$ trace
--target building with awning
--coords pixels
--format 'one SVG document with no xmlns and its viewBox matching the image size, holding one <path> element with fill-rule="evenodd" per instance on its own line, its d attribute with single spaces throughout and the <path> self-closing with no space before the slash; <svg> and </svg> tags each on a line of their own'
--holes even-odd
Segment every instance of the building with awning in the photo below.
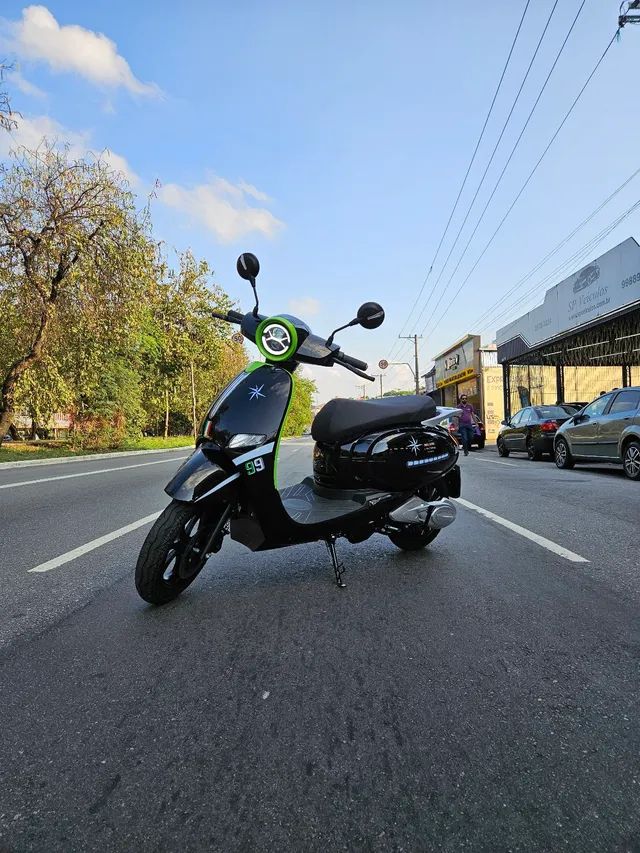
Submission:
<svg viewBox="0 0 640 853">
<path fill-rule="evenodd" d="M 503 369 L 503 397 L 505 418 L 523 406 L 561 402 L 588 402 L 603 391 L 640 384 L 640 247 L 634 238 L 630 237 L 546 291 L 543 303 L 497 331 L 497 358 Z"/>
</svg>

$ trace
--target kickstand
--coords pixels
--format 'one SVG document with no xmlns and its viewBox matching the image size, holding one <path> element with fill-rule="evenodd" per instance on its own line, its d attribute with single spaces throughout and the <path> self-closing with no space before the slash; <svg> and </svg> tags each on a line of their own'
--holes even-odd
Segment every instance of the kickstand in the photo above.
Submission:
<svg viewBox="0 0 640 853">
<path fill-rule="evenodd" d="M 345 584 L 342 579 L 342 576 L 345 570 L 344 565 L 338 561 L 338 559 L 335 545 L 336 539 L 334 536 L 329 536 L 325 541 L 332 563 L 335 575 L 336 583 L 339 588 L 345 588 Z"/>
</svg>

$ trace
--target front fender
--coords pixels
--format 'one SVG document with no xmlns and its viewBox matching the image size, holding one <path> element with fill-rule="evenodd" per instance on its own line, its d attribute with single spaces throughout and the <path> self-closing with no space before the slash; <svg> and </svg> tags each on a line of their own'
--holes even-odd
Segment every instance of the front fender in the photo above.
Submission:
<svg viewBox="0 0 640 853">
<path fill-rule="evenodd" d="M 199 446 L 181 466 L 165 488 L 165 492 L 174 499 L 185 502 L 196 503 L 209 498 L 227 502 L 235 492 L 241 476 L 217 445 L 205 444 Z"/>
</svg>

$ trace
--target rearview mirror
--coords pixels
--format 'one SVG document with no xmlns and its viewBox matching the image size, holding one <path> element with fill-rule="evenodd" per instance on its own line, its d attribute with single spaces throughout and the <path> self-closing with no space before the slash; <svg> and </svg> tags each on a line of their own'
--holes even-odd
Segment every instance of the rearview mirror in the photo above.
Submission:
<svg viewBox="0 0 640 853">
<path fill-rule="evenodd" d="M 251 253 L 243 253 L 238 257 L 237 264 L 237 271 L 240 277 L 248 281 L 253 282 L 259 273 L 260 267 L 259 261 L 255 255 Z"/>
<path fill-rule="evenodd" d="M 357 313 L 357 321 L 363 328 L 370 329 L 374 329 L 380 326 L 383 322 L 385 318 L 385 312 L 380 304 L 373 302 L 367 302 L 360 306 Z"/>
</svg>

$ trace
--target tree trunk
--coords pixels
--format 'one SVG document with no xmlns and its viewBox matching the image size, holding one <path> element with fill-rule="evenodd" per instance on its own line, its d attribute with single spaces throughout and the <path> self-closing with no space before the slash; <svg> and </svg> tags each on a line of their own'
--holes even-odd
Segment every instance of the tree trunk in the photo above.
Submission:
<svg viewBox="0 0 640 853">
<path fill-rule="evenodd" d="M 167 439 L 169 432 L 169 391 L 167 386 L 165 389 L 165 415 L 164 434 L 164 438 Z"/>
<path fill-rule="evenodd" d="M 40 360 L 51 313 L 47 307 L 42 313 L 39 327 L 28 354 L 13 363 L 4 379 L 1 390 L 2 400 L 0 404 L 0 438 L 8 432 L 14 417 L 14 402 L 16 387 L 21 376 L 34 364 Z"/>
<path fill-rule="evenodd" d="M 195 381 L 194 372 L 194 364 L 192 359 L 190 365 L 191 379 L 192 401 L 192 420 L 194 441 L 197 441 L 197 426 L 196 403 Z"/>
</svg>

